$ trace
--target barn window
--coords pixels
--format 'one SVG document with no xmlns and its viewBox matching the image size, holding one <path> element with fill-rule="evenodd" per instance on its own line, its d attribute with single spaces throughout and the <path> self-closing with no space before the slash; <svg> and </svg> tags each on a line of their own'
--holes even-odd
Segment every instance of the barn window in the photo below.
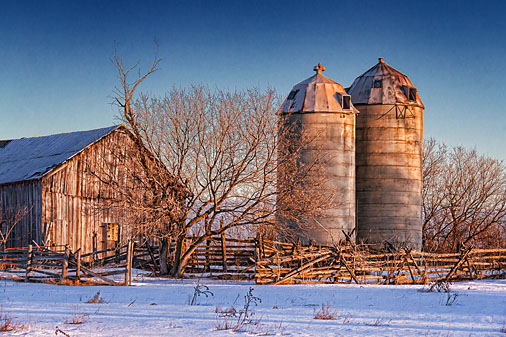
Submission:
<svg viewBox="0 0 506 337">
<path fill-rule="evenodd" d="M 348 110 L 351 109 L 351 96 L 347 95 L 343 95 L 342 98 L 342 107 L 344 110 Z"/>
<path fill-rule="evenodd" d="M 409 99 L 409 88 L 406 86 L 401 86 L 401 90 L 407 99 L 408 97 Z"/>
<path fill-rule="evenodd" d="M 292 90 L 289 94 L 287 100 L 293 100 L 298 92 L 299 92 L 298 88 L 297 90 Z"/>
<path fill-rule="evenodd" d="M 382 88 L 382 80 L 374 80 L 373 83 L 373 88 Z"/>
<path fill-rule="evenodd" d="M 417 90 L 418 89 L 405 86 L 401 86 L 401 90 L 405 96 L 409 101 L 416 101 L 417 99 Z"/>
<path fill-rule="evenodd" d="M 412 101 L 416 101 L 417 99 L 416 100 L 417 94 L 417 89 L 413 88 L 410 88 L 409 91 L 409 100 Z"/>
</svg>

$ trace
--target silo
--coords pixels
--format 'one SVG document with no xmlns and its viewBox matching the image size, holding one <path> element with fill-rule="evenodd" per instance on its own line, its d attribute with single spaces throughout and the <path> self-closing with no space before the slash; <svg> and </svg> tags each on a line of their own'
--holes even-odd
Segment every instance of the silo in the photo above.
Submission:
<svg viewBox="0 0 506 337">
<path fill-rule="evenodd" d="M 417 90 L 407 76 L 385 63 L 381 57 L 378 63 L 356 79 L 348 90 L 355 105 L 360 112 L 356 128 L 356 185 L 358 226 L 357 240 L 379 245 L 390 244 L 420 248 L 422 240 L 422 175 L 421 171 L 422 155 L 423 113 L 424 106 L 418 95 Z"/>
<path fill-rule="evenodd" d="M 304 186 L 305 192 L 309 193 L 309 200 L 315 200 L 323 195 L 322 190 L 332 200 L 331 207 L 323 210 L 320 214 L 312 217 L 305 217 L 307 235 L 299 235 L 305 242 L 309 240 L 321 245 L 330 245 L 337 242 L 344 237 L 342 231 L 350 233 L 355 226 L 355 122 L 357 111 L 351 103 L 350 97 L 339 83 L 333 81 L 322 74 L 324 67 L 319 64 L 314 67 L 316 74 L 294 86 L 279 110 L 279 117 L 280 129 L 292 128 L 290 137 L 280 135 L 280 148 L 288 148 L 282 143 L 287 142 L 289 148 L 296 141 L 303 139 L 307 140 L 307 144 L 303 144 L 304 150 L 297 154 L 296 165 L 300 167 L 306 167 L 312 165 L 311 161 L 323 156 L 324 160 L 319 162 L 321 170 L 315 175 L 323 175 L 324 181 L 321 186 L 311 186 L 315 183 L 314 174 L 297 182 Z M 278 186 L 287 183 L 282 173 L 278 175 Z M 294 227 L 294 223 L 285 223 L 285 225 Z M 297 203 L 297 196 L 291 202 Z M 284 170 L 280 165 L 279 170 Z"/>
</svg>

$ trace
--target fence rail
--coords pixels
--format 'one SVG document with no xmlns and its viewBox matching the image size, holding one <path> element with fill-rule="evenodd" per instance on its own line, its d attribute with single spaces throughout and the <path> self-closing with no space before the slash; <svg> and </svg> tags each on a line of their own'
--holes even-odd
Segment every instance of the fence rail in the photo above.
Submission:
<svg viewBox="0 0 506 337">
<path fill-rule="evenodd" d="M 258 250 L 259 257 L 256 261 L 256 271 L 255 278 L 257 283 L 264 284 L 309 283 L 349 283 L 372 284 L 424 284 L 431 281 L 441 280 L 476 279 L 506 276 L 506 249 L 463 249 L 460 253 L 446 254 L 428 253 L 404 249 L 397 252 L 389 253 L 373 252 L 365 246 L 352 245 L 341 247 L 311 247 L 266 240 L 262 240 Z"/>
<path fill-rule="evenodd" d="M 394 252 L 375 251 L 364 245 L 356 245 L 350 242 L 347 246 L 333 247 L 303 246 L 298 244 L 267 240 L 260 236 L 248 239 L 236 239 L 219 236 L 207 239 L 192 255 L 185 270 L 187 274 L 225 278 L 253 279 L 260 284 L 317 283 L 403 284 L 421 284 L 438 280 L 477 279 L 495 277 L 506 277 L 506 249 L 463 249 L 458 253 L 437 254 L 404 249 Z M 120 284 L 108 277 L 117 274 L 124 274 L 124 280 L 121 284 L 130 284 L 132 277 L 132 268 L 140 268 L 151 271 L 156 275 L 160 270 L 160 247 L 147 244 L 130 243 L 112 248 L 83 254 L 79 249 L 73 252 L 68 246 L 50 247 L 31 246 L 16 248 L 10 248 L 0 252 L 0 271 L 8 271 L 22 276 L 26 281 L 51 279 L 63 282 L 67 280 L 78 282 L 98 278 L 102 282 L 113 285 Z M 169 247 L 168 261 L 176 250 L 173 242 Z M 186 249 L 196 238 L 188 238 L 183 248 Z"/>
<path fill-rule="evenodd" d="M 63 246 L 62 250 L 54 247 L 34 246 L 22 247 L 0 251 L 0 271 L 8 272 L 15 274 L 19 277 L 23 277 L 25 281 L 49 280 L 63 282 L 73 281 L 79 284 L 80 282 L 98 278 L 104 283 L 111 285 L 119 285 L 120 283 L 107 277 L 112 275 L 125 274 L 125 281 L 120 284 L 131 285 L 131 274 L 133 254 L 133 242 L 129 242 L 124 246 L 114 250 L 121 253 L 116 258 L 124 258 L 125 262 L 124 264 L 119 263 L 108 269 L 99 271 L 92 270 L 93 263 L 84 261 L 79 248 L 73 253 L 68 246 Z M 121 254 L 122 249 L 125 253 Z"/>
</svg>

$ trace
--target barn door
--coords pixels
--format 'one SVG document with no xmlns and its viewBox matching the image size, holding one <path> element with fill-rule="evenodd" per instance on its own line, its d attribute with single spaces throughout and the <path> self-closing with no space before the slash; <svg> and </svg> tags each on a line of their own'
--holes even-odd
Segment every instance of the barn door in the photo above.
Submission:
<svg viewBox="0 0 506 337">
<path fill-rule="evenodd" d="M 115 248 L 115 246 L 119 243 L 120 233 L 120 228 L 119 224 L 115 223 L 103 223 L 102 226 L 102 245 L 101 249 L 108 249 Z"/>
</svg>

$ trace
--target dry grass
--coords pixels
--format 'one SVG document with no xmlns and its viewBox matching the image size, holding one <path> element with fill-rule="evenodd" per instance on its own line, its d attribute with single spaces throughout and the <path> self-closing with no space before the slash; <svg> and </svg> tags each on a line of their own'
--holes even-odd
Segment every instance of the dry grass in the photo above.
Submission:
<svg viewBox="0 0 506 337">
<path fill-rule="evenodd" d="M 228 308 L 224 308 L 216 307 L 215 312 L 215 314 L 216 312 L 218 317 L 236 317 L 237 315 L 237 310 L 233 307 Z"/>
<path fill-rule="evenodd" d="M 80 310 L 79 306 L 74 306 L 72 312 L 72 316 L 68 317 L 70 318 L 65 319 L 64 323 L 68 325 L 69 324 L 75 325 L 85 323 L 87 320 L 89 316 L 87 313 L 82 313 Z"/>
<path fill-rule="evenodd" d="M 258 320 L 255 324 L 250 327 L 247 331 L 247 333 L 251 335 L 262 336 L 284 335 L 285 333 L 285 329 L 282 325 L 282 322 L 275 323 L 271 325 L 265 325 L 260 323 Z"/>
<path fill-rule="evenodd" d="M 230 321 L 226 319 L 222 319 L 224 320 L 217 322 L 215 326 L 216 330 L 220 330 L 218 331 L 225 330 L 231 330 L 235 325 L 235 324 L 230 322 Z"/>
<path fill-rule="evenodd" d="M 336 311 L 331 309 L 330 303 L 327 303 L 326 305 L 322 303 L 321 307 L 316 311 L 316 309 L 314 313 L 314 319 L 331 320 L 335 320 L 338 316 L 338 315 Z"/>
<path fill-rule="evenodd" d="M 366 323 L 366 325 L 371 326 L 381 326 L 388 325 L 391 321 L 391 319 L 379 318 L 376 319 L 376 320 L 370 323 Z"/>
<path fill-rule="evenodd" d="M 91 298 L 86 302 L 89 303 L 102 303 L 104 302 L 103 298 L 100 297 L 100 291 L 96 291 L 98 292 Z"/>
<path fill-rule="evenodd" d="M 23 323 L 13 321 L 11 317 L 6 314 L 2 314 L 0 311 L 0 332 L 17 332 L 22 331 L 28 329 L 28 324 L 21 324 Z"/>
</svg>

